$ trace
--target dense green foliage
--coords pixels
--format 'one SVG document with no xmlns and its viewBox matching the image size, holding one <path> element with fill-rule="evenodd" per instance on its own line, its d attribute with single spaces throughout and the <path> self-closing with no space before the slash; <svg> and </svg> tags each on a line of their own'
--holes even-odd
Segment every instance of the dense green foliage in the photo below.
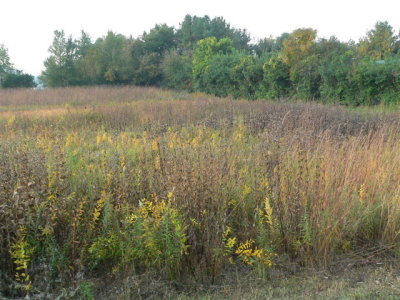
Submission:
<svg viewBox="0 0 400 300">
<path fill-rule="evenodd" d="M 379 22 L 362 38 L 357 42 L 342 42 L 333 36 L 328 39 L 318 38 L 316 30 L 309 28 L 299 28 L 290 33 L 284 33 L 278 37 L 267 37 L 251 44 L 250 35 L 244 30 L 234 28 L 221 17 L 212 18 L 187 15 L 177 29 L 161 23 L 136 38 L 110 32 L 93 42 L 83 30 L 80 38 L 76 39 L 67 35 L 62 31 L 55 31 L 53 43 L 49 48 L 50 55 L 44 62 L 45 69 L 42 74 L 41 78 L 45 86 L 51 87 L 85 85 L 111 85 L 130 84 L 142 86 L 155 86 L 183 90 L 205 92 L 219 96 L 230 96 L 234 98 L 262 99 L 298 98 L 308 100 L 318 100 L 349 105 L 388 103 L 399 103 L 400 40 L 399 36 L 388 22 Z M 4 72 L 11 66 L 6 49 L 2 48 L 0 52 L 0 76 L 3 87 L 32 86 L 32 78 L 20 71 Z"/>
</svg>

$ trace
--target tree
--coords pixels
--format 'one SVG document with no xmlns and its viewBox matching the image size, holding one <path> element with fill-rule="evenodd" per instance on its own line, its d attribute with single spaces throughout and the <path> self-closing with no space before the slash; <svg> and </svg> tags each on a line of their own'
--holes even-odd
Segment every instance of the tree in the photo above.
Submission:
<svg viewBox="0 0 400 300">
<path fill-rule="evenodd" d="M 288 65 L 287 65 L 279 54 L 276 54 L 268 59 L 266 63 L 263 66 L 263 79 L 261 87 L 259 93 L 259 97 L 263 97 L 273 99 L 281 98 L 282 97 L 287 96 L 291 87 L 290 74 L 290 70 Z"/>
<path fill-rule="evenodd" d="M 157 53 L 158 55 L 163 56 L 165 52 L 176 47 L 175 32 L 174 28 L 170 27 L 165 24 L 160 24 L 162 25 L 157 25 L 151 29 L 149 33 L 144 33 L 142 37 L 144 44 L 144 49 L 147 54 L 153 53 Z"/>
<path fill-rule="evenodd" d="M 320 94 L 321 76 L 319 72 L 319 68 L 320 62 L 319 56 L 315 55 L 311 55 L 296 63 L 290 70 L 290 79 L 295 93 L 297 98 L 304 99 L 309 99 L 314 100 L 319 98 Z"/>
<path fill-rule="evenodd" d="M 31 87 L 35 86 L 34 78 L 32 75 L 26 74 L 19 70 L 14 69 L 13 65 L 10 61 L 10 56 L 9 58 L 8 49 L 4 45 L 0 44 L 0 88 L 8 88 Z"/>
<path fill-rule="evenodd" d="M 186 15 L 177 32 L 177 36 L 179 41 L 179 49 L 195 49 L 197 46 L 197 42 L 208 37 L 214 37 L 218 39 L 230 38 L 235 48 L 245 50 L 249 50 L 250 35 L 244 30 L 232 28 L 222 17 L 217 17 L 212 19 L 208 16 L 201 17 Z"/>
<path fill-rule="evenodd" d="M 36 86 L 36 84 L 34 80 L 34 76 L 30 75 L 31 74 L 26 74 L 19 70 L 13 70 L 11 71 L 6 73 L 1 82 L 0 86 L 3 88 L 32 88 Z"/>
<path fill-rule="evenodd" d="M 93 44 L 90 36 L 86 32 L 82 30 L 81 33 L 81 37 L 75 41 L 76 49 L 75 61 L 74 62 L 76 74 L 76 78 L 69 84 L 80 85 L 86 85 L 98 83 L 92 78 L 94 78 L 92 70 L 93 70 L 93 66 L 88 62 L 87 58 L 90 52 L 93 47 Z"/>
<path fill-rule="evenodd" d="M 252 45 L 251 50 L 252 48 L 253 53 L 260 57 L 261 56 L 267 53 L 271 53 L 276 52 L 279 50 L 276 39 L 275 39 L 272 37 L 267 37 L 269 38 L 260 39 L 256 44 Z"/>
<path fill-rule="evenodd" d="M 234 47 L 239 50 L 248 50 L 249 48 L 250 37 L 245 29 L 240 29 L 232 28 L 229 23 L 226 22 L 224 18 L 220 17 L 216 17 L 210 21 L 209 36 L 213 36 L 218 39 L 229 38 L 231 39 Z"/>
<path fill-rule="evenodd" d="M 192 75 L 192 60 L 190 56 L 185 55 L 181 55 L 176 51 L 170 51 L 165 57 L 163 61 L 162 70 L 163 68 L 164 86 L 169 88 L 180 89 L 190 89 L 192 82 L 191 83 Z"/>
<path fill-rule="evenodd" d="M 342 102 L 352 98 L 357 88 L 352 79 L 352 72 L 357 62 L 355 53 L 354 44 L 340 42 L 335 36 L 328 39 L 322 39 L 316 43 L 312 53 L 319 56 L 319 73 L 321 77 L 320 96 L 323 101 L 338 101 Z"/>
<path fill-rule="evenodd" d="M 160 86 L 163 79 L 163 72 L 161 64 L 162 64 L 162 58 L 156 53 L 148 53 L 150 54 L 145 54 L 137 58 L 137 64 L 133 71 L 133 82 L 138 85 L 147 86 Z"/>
<path fill-rule="evenodd" d="M 234 94 L 235 86 L 235 81 L 234 68 L 239 64 L 241 59 L 243 55 L 236 51 L 230 53 L 220 53 L 215 55 L 211 57 L 207 66 L 204 70 L 201 76 L 201 91 L 221 97 L 226 97 L 226 96 Z"/>
<path fill-rule="evenodd" d="M 315 41 L 317 35 L 317 31 L 310 28 L 303 29 L 297 29 L 292 32 L 283 42 L 282 58 L 284 62 L 290 66 L 292 66 L 304 58 L 308 55 Z"/>
<path fill-rule="evenodd" d="M 9 58 L 8 50 L 4 45 L 0 44 L 0 76 L 5 73 L 12 69 L 12 65 L 10 61 L 10 56 Z"/>
<path fill-rule="evenodd" d="M 252 55 L 242 55 L 239 60 L 233 68 L 232 73 L 234 83 L 231 87 L 232 93 L 235 98 L 239 98 L 254 99 L 258 96 L 258 92 L 260 88 L 260 85 L 263 79 L 263 59 Z"/>
<path fill-rule="evenodd" d="M 383 22 L 377 22 L 372 30 L 368 31 L 367 36 L 360 41 L 358 49 L 359 53 L 362 57 L 368 57 L 377 60 L 383 60 L 391 56 L 395 52 L 396 48 L 397 38 L 394 33 L 392 26 L 391 27 L 387 21 Z"/>
<path fill-rule="evenodd" d="M 12 69 L 12 65 L 10 62 L 10 58 L 8 52 L 8 50 L 4 45 L 0 44 L 0 86 L 4 80 L 6 74 Z"/>
<path fill-rule="evenodd" d="M 228 38 L 224 38 L 220 40 L 214 37 L 210 37 L 199 41 L 193 57 L 193 82 L 195 90 L 204 91 L 207 89 L 207 82 L 209 81 L 206 74 L 207 68 L 211 67 L 211 61 L 214 56 L 221 55 L 219 56 L 233 53 L 235 50 L 233 46 L 232 40 Z"/>
<path fill-rule="evenodd" d="M 183 22 L 180 24 L 180 28 L 177 31 L 177 35 L 179 43 L 179 47 L 182 49 L 194 49 L 198 41 L 207 37 L 209 31 L 208 26 L 209 28 L 210 18 L 207 16 L 201 17 L 186 15 Z"/>
<path fill-rule="evenodd" d="M 50 56 L 44 61 L 45 70 L 42 74 L 41 78 L 45 85 L 50 87 L 61 86 L 66 86 L 74 84 L 76 80 L 77 74 L 75 63 L 77 56 L 77 46 L 71 36 L 67 38 L 63 30 L 55 30 L 54 35 L 53 44 L 49 48 Z"/>
<path fill-rule="evenodd" d="M 80 66 L 84 71 L 84 78 L 92 83 L 101 84 L 126 84 L 132 81 L 133 74 L 131 50 L 132 40 L 125 37 L 126 36 L 109 31 L 105 37 L 100 38 L 91 46 L 87 50 L 87 54 L 82 59 Z"/>
<path fill-rule="evenodd" d="M 394 58 L 395 59 L 388 59 L 383 63 L 378 63 L 374 60 L 368 59 L 364 59 L 355 66 L 352 79 L 357 85 L 357 91 L 353 98 L 353 104 L 376 104 L 382 102 L 398 102 L 400 93 L 400 65 L 398 59 Z"/>
<path fill-rule="evenodd" d="M 131 50 L 133 74 L 133 83 L 140 85 L 154 85 L 159 86 L 163 81 L 163 63 L 164 57 L 169 51 L 173 51 L 176 47 L 176 42 L 175 29 L 164 24 L 158 25 L 151 29 L 149 33 L 145 33 L 139 38 L 132 42 Z"/>
<path fill-rule="evenodd" d="M 89 34 L 82 30 L 81 33 L 81 37 L 77 40 L 75 42 L 76 48 L 77 46 L 76 52 L 79 58 L 81 58 L 88 54 L 89 51 L 93 44 L 91 38 Z"/>
</svg>

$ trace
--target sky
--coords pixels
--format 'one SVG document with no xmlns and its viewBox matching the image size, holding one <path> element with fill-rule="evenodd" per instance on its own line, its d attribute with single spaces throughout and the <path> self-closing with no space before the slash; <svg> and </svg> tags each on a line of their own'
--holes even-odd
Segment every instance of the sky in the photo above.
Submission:
<svg viewBox="0 0 400 300">
<path fill-rule="evenodd" d="M 246 29 L 255 40 L 269 36 L 278 36 L 284 32 L 290 32 L 297 28 L 311 27 L 318 30 L 318 37 L 329 37 L 334 35 L 343 41 L 353 40 L 357 41 L 371 29 L 377 21 L 388 21 L 398 34 L 400 27 L 400 19 L 399 14 L 400 0 L 363 0 L 273 0 L 256 1 L 252 0 L 239 1 L 233 0 L 168 0 L 144 0 L 138 1 L 128 0 L 0 0 L 0 43 L 8 48 L 11 60 L 16 68 L 34 75 L 39 75 L 43 69 L 43 62 L 49 54 L 48 50 L 53 38 L 53 30 L 62 29 L 69 35 L 79 36 L 82 29 L 89 33 L 93 40 L 106 34 L 109 30 L 129 36 L 137 37 L 145 31 L 149 31 L 155 24 L 166 23 L 177 28 L 186 14 L 201 16 L 208 15 L 212 17 L 221 16 L 234 27 Z"/>
</svg>

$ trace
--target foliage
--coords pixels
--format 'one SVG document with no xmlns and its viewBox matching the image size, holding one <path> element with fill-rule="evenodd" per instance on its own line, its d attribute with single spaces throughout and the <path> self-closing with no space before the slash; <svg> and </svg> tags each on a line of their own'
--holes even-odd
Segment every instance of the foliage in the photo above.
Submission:
<svg viewBox="0 0 400 300">
<path fill-rule="evenodd" d="M 0 44 L 0 75 L 4 75 L 3 74 L 8 72 L 12 67 L 12 65 L 10 61 L 10 56 L 9 58 L 8 50 L 4 45 Z"/>
<path fill-rule="evenodd" d="M 23 73 L 23 72 L 18 70 L 14 70 L 5 74 L 1 81 L 1 87 L 4 88 L 32 88 L 36 86 L 36 84 L 32 75 Z"/>
<path fill-rule="evenodd" d="M 136 66 L 133 75 L 133 82 L 137 85 L 144 86 L 148 85 L 152 86 L 156 86 L 160 85 L 163 79 L 162 77 L 163 75 L 161 67 L 162 62 L 162 58 L 156 53 L 151 53 L 149 54 L 141 55 L 137 61 L 135 61 L 134 66 Z"/>
<path fill-rule="evenodd" d="M 295 65 L 299 61 L 308 56 L 313 45 L 315 41 L 317 34 L 316 30 L 309 28 L 299 29 L 295 30 L 283 41 L 282 58 L 283 61 L 290 66 Z"/>
<path fill-rule="evenodd" d="M 377 22 L 372 30 L 368 31 L 367 36 L 361 40 L 358 47 L 358 51 L 361 57 L 366 57 L 377 60 L 383 60 L 391 57 L 394 52 L 396 48 L 396 38 L 392 26 L 390 26 L 388 22 Z"/>
<path fill-rule="evenodd" d="M 247 55 L 240 55 L 240 59 L 234 66 L 232 71 L 232 75 L 234 83 L 232 88 L 231 88 L 233 96 L 236 98 L 254 99 L 257 97 L 257 93 L 260 88 L 261 83 L 263 78 L 263 61 L 262 59 Z"/>
<path fill-rule="evenodd" d="M 217 17 L 212 19 L 206 15 L 202 17 L 186 15 L 177 32 L 180 48 L 187 49 L 196 49 L 198 41 L 206 38 L 213 37 L 217 39 L 230 38 L 232 41 L 235 48 L 242 50 L 248 50 L 249 46 L 250 38 L 246 30 L 232 28 L 222 17 Z"/>
<path fill-rule="evenodd" d="M 34 81 L 34 77 L 28 74 L 24 74 L 22 71 L 15 69 L 10 61 L 10 59 L 7 48 L 0 44 L 0 88 L 6 88 L 35 87 L 36 85 Z"/>
<path fill-rule="evenodd" d="M 126 268 L 130 266 L 164 269 L 172 275 L 177 276 L 182 258 L 187 252 L 186 237 L 184 225 L 178 211 L 171 206 L 172 194 L 170 194 L 168 201 L 155 199 L 154 201 L 150 201 L 143 199 L 140 201 L 138 207 L 132 210 L 125 208 L 123 213 L 125 218 L 118 230 L 105 227 L 105 236 L 98 236 L 89 248 L 90 260 L 90 264 L 96 266 L 102 263 L 108 263 L 112 260 L 115 271 L 121 268 Z M 95 210 L 95 216 L 99 218 L 99 210 Z"/>
<path fill-rule="evenodd" d="M 355 58 L 355 50 L 345 44 L 340 42 L 335 38 L 329 38 L 331 39 L 321 41 L 318 45 L 316 51 L 320 56 L 320 60 L 319 73 L 321 77 L 320 94 L 321 99 L 328 102 L 331 101 L 344 101 L 354 99 L 354 93 L 356 93 L 358 88 L 352 79 L 353 70 L 358 62 Z"/>
<path fill-rule="evenodd" d="M 214 37 L 210 37 L 199 41 L 195 52 L 193 56 L 193 82 L 195 90 L 205 90 L 208 92 L 215 90 L 215 85 L 211 87 L 207 86 L 209 82 L 213 82 L 216 78 L 208 78 L 209 73 L 215 73 L 208 70 L 214 67 L 213 62 L 217 62 L 222 59 L 232 64 L 232 60 L 233 56 L 229 57 L 225 56 L 234 53 L 232 41 L 228 38 L 224 38 L 220 40 Z M 229 81 L 229 69 L 232 65 L 228 66 L 221 64 L 212 71 L 222 72 L 225 75 L 222 81 Z M 226 91 L 220 93 L 226 95 Z"/>
<path fill-rule="evenodd" d="M 77 73 L 75 66 L 76 54 L 77 47 L 73 40 L 71 36 L 67 38 L 64 31 L 55 30 L 54 33 L 54 37 L 52 45 L 49 47 L 49 51 L 51 54 L 44 63 L 46 70 L 42 74 L 41 80 L 48 86 L 64 86 L 73 85 L 76 79 Z"/>
<path fill-rule="evenodd" d="M 31 259 L 34 249 L 30 246 L 26 240 L 26 227 L 21 227 L 18 231 L 18 240 L 11 246 L 10 253 L 14 263 L 16 267 L 15 279 L 20 282 L 24 285 L 24 289 L 29 290 L 31 287 L 31 281 L 30 276 L 28 273 L 29 263 Z"/>
<path fill-rule="evenodd" d="M 320 61 L 318 55 L 312 55 L 300 61 L 294 66 L 290 69 L 290 78 L 291 82 L 296 88 L 295 92 L 296 96 L 302 99 L 319 99 L 320 95 L 321 76 L 319 71 Z"/>
<path fill-rule="evenodd" d="M 186 55 L 180 55 L 175 51 L 167 53 L 163 62 L 163 74 L 164 80 L 163 85 L 167 87 L 180 90 L 185 89 L 191 89 L 192 67 L 192 61 L 190 57 Z"/>
<path fill-rule="evenodd" d="M 263 39 L 260 39 L 256 44 L 252 45 L 252 51 L 259 57 L 269 53 L 269 54 L 274 53 L 281 51 L 283 46 L 282 41 L 288 36 L 282 35 L 281 37 L 276 39 L 271 36 Z"/>
<path fill-rule="evenodd" d="M 131 69 L 132 60 L 130 54 L 131 41 L 122 35 L 111 32 L 108 32 L 106 36 L 97 40 L 93 45 L 86 50 L 87 54 L 83 59 L 81 65 L 87 73 L 83 73 L 89 80 L 98 84 L 118 84 L 130 82 L 131 78 L 132 68 Z"/>
<path fill-rule="evenodd" d="M 80 284 L 79 289 L 79 293 L 80 299 L 85 300 L 94 300 L 95 298 L 93 295 L 93 293 L 92 288 L 90 284 L 86 282 L 84 282 Z"/>
<path fill-rule="evenodd" d="M 399 98 L 399 79 L 400 65 L 398 59 L 387 59 L 384 64 L 377 63 L 376 61 L 370 60 L 364 60 L 359 63 L 355 69 L 353 75 L 353 79 L 359 87 L 357 97 L 359 103 L 376 104 L 381 102 L 392 103 L 398 102 Z"/>
<path fill-rule="evenodd" d="M 280 56 L 271 56 L 263 66 L 263 83 L 260 88 L 259 95 L 266 98 L 272 99 L 281 98 L 287 96 L 289 92 L 291 82 L 290 81 L 289 66 L 284 62 Z"/>
<path fill-rule="evenodd" d="M 157 25 L 147 33 L 145 32 L 141 38 L 134 40 L 131 50 L 133 71 L 132 82 L 138 85 L 148 85 L 159 86 L 163 82 L 164 78 L 163 68 L 164 57 L 166 53 L 176 48 L 175 31 L 173 27 L 169 27 L 165 24 Z M 186 70 L 179 70 L 176 76 L 180 76 L 179 73 Z M 167 76 L 171 76 L 170 72 Z"/>
<path fill-rule="evenodd" d="M 157 25 L 151 29 L 149 33 L 144 33 L 142 37 L 145 47 L 145 53 L 156 53 L 162 57 L 165 53 L 165 52 L 174 48 L 175 48 L 176 44 L 174 28 L 170 27 L 165 24 Z"/>
<path fill-rule="evenodd" d="M 235 67 L 241 62 L 242 55 L 238 53 L 234 53 L 229 55 L 216 55 L 210 58 L 202 73 L 197 76 L 198 80 L 194 82 L 199 90 L 212 94 L 219 96 L 225 97 L 232 93 L 232 89 L 235 80 L 233 72 Z"/>
<path fill-rule="evenodd" d="M 258 99 L 262 98 L 277 99 L 286 97 L 318 100 L 324 102 L 342 103 L 347 105 L 374 104 L 381 102 L 394 103 L 398 101 L 397 90 L 393 86 L 396 79 L 397 64 L 400 60 L 400 45 L 399 36 L 387 22 L 379 22 L 358 42 L 342 42 L 333 36 L 329 38 L 317 38 L 317 31 L 311 28 L 299 28 L 290 33 L 284 33 L 277 37 L 269 36 L 250 45 L 250 37 L 246 30 L 234 28 L 221 17 L 197 16 L 187 15 L 177 29 L 164 24 L 158 24 L 137 38 L 127 37 L 112 32 L 92 43 L 89 37 L 84 31 L 79 39 L 75 40 L 71 37 L 66 37 L 63 31 L 55 31 L 54 43 L 49 49 L 51 55 L 46 60 L 42 80 L 48 86 L 115 84 L 132 84 L 142 86 L 153 86 L 209 93 L 218 96 L 231 96 L 235 98 Z M 22 76 L 16 77 L 10 73 L 7 85 L 31 86 L 26 82 L 30 78 Z M 374 66 L 374 61 L 381 66 Z"/>
</svg>

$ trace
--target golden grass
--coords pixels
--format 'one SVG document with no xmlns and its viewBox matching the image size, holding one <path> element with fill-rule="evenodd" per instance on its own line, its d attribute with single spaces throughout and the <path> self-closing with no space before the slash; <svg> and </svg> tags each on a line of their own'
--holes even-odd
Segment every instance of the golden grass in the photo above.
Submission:
<svg viewBox="0 0 400 300">
<path fill-rule="evenodd" d="M 0 263 L 9 281 L 14 277 L 24 289 L 44 288 L 43 283 L 69 279 L 80 272 L 93 277 L 111 272 L 127 274 L 132 272 L 141 274 L 154 271 L 177 280 L 193 277 L 204 282 L 215 282 L 223 270 L 232 265 L 246 264 L 256 269 L 259 275 L 266 277 L 271 267 L 287 259 L 302 266 L 327 266 L 343 255 L 360 258 L 377 254 L 397 256 L 400 236 L 400 190 L 396 187 L 400 181 L 400 141 L 397 112 L 364 114 L 315 104 L 281 102 L 239 101 L 212 98 L 206 99 L 204 95 L 187 95 L 154 89 L 98 87 L 33 91 L 21 90 L 0 92 L 0 105 L 9 106 L 0 115 Z M 13 289 L 14 295 L 23 292 Z"/>
<path fill-rule="evenodd" d="M 17 118 L 39 118 L 58 117 L 64 115 L 69 112 L 69 109 L 56 107 L 54 108 L 40 109 L 30 110 L 8 111 L 6 111 L 0 112 L 0 118 L 7 119 L 14 117 Z"/>
</svg>

